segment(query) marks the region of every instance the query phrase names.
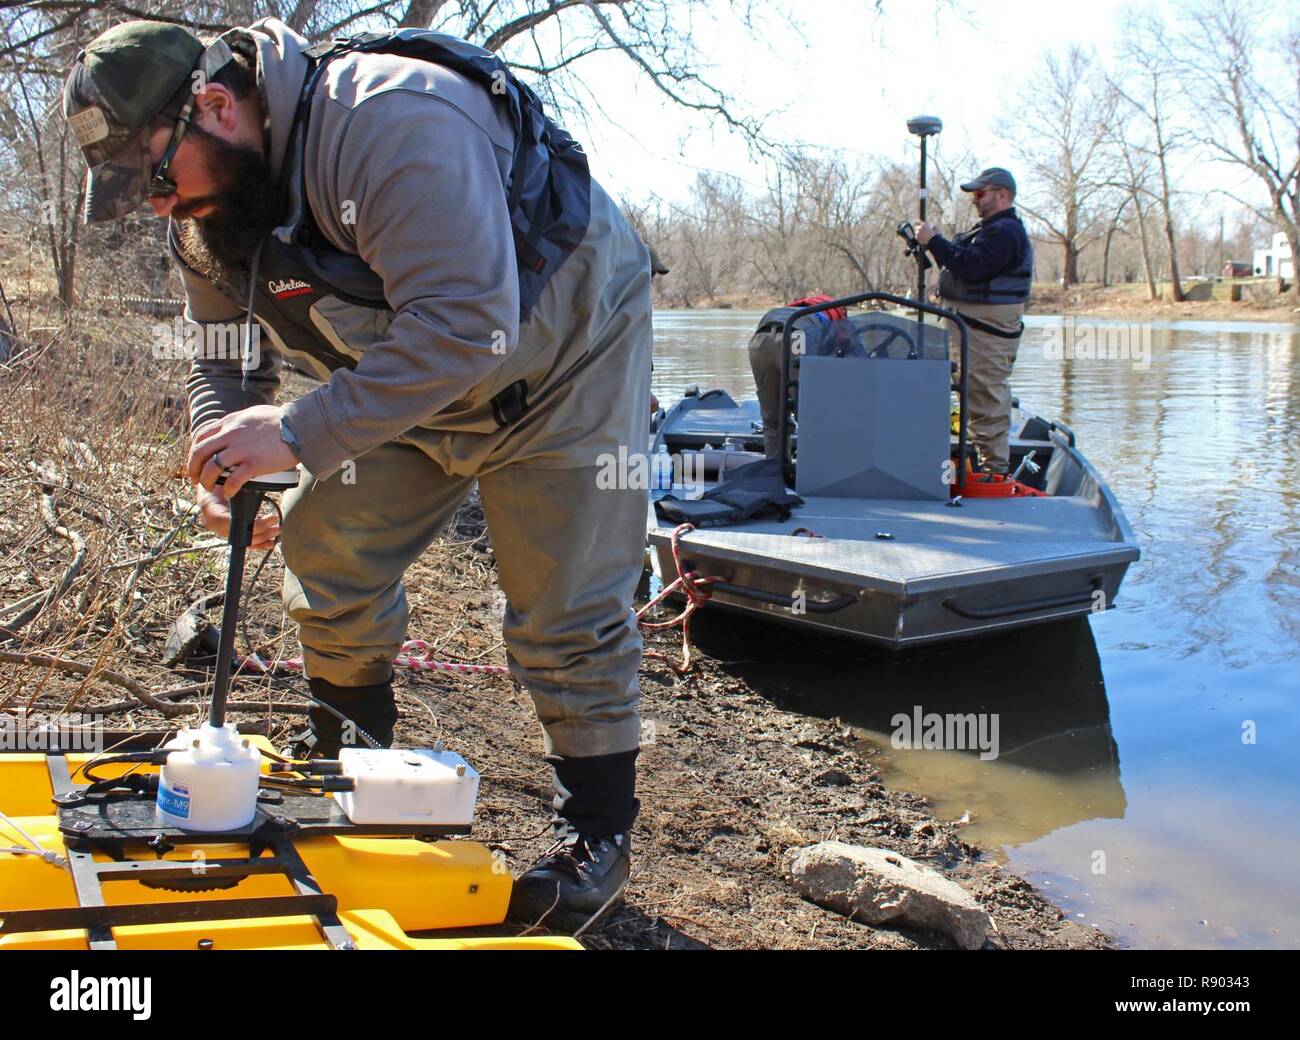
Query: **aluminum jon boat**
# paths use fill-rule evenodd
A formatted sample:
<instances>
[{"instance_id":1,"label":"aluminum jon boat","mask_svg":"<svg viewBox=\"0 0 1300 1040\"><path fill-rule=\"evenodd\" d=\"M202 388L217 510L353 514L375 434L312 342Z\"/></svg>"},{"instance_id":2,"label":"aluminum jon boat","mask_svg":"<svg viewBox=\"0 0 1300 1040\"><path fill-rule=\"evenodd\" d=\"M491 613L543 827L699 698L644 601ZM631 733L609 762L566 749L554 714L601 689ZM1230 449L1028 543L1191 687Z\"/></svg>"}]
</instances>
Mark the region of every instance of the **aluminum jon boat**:
<instances>
[{"instance_id":1,"label":"aluminum jon boat","mask_svg":"<svg viewBox=\"0 0 1300 1040\"><path fill-rule=\"evenodd\" d=\"M672 548L678 528L680 570L710 578L706 608L722 608L859 639L895 650L958 639L1112 608L1128 566L1140 556L1135 538L1111 490L1078 448L1070 429L1014 406L1010 466L1022 476L1000 489L969 467L964 377L954 383L944 327L881 311L848 312L851 336L840 334L835 352L820 356L792 351L792 329L801 316L875 300L917 309L917 302L883 293L867 293L793 311L785 323L782 374L781 460L764 459L759 402L737 401L722 390L691 390L653 423L651 460L671 458L680 483L704 493L699 502L684 488L654 493L648 520L649 555L654 573L666 584L679 575ZM727 488L757 469L773 474L788 507L745 519L715 521ZM951 312L925 304L918 309L955 321L963 361L967 351L965 324ZM960 409L951 417L953 392Z\"/></svg>"}]
</instances>

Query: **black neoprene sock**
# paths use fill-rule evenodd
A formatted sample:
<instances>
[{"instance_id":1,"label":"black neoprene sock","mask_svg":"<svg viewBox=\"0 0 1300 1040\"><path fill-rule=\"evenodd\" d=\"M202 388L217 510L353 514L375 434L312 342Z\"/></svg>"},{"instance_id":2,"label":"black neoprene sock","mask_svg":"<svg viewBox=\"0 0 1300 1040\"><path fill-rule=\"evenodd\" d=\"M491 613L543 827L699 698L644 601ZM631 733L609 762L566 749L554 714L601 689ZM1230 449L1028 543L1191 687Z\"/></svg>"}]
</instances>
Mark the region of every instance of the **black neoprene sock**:
<instances>
[{"instance_id":1,"label":"black neoprene sock","mask_svg":"<svg viewBox=\"0 0 1300 1040\"><path fill-rule=\"evenodd\" d=\"M636 773L635 763L640 748L625 752L586 757L547 756L546 761L553 766L555 793L553 805L557 815L584 836L600 836L629 832L639 810L639 802L635 795Z\"/></svg>"}]
</instances>

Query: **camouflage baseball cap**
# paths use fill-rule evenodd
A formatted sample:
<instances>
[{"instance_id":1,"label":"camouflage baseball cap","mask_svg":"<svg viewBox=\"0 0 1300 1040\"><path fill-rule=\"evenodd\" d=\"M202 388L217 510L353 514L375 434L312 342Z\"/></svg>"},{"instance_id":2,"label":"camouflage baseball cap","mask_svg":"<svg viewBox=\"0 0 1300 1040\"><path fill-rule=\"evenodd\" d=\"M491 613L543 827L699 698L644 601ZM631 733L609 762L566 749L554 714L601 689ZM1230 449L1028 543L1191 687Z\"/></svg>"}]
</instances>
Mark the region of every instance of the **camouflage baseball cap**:
<instances>
[{"instance_id":1,"label":"camouflage baseball cap","mask_svg":"<svg viewBox=\"0 0 1300 1040\"><path fill-rule=\"evenodd\" d=\"M184 26L135 19L105 31L78 54L64 87L64 115L82 150L88 166L84 217L87 223L115 219L134 211L145 198L151 174L148 141L149 123L164 110L168 102L197 69L208 79L232 59L226 42L219 40L209 47Z\"/></svg>"}]
</instances>

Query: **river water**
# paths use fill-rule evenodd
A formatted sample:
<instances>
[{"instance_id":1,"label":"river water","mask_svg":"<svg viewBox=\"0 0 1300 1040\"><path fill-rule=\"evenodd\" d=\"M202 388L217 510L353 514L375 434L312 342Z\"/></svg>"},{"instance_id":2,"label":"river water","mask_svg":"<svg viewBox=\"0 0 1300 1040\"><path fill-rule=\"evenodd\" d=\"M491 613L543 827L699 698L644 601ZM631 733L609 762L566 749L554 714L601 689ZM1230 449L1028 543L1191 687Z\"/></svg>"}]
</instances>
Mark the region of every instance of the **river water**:
<instances>
[{"instance_id":1,"label":"river water","mask_svg":"<svg viewBox=\"0 0 1300 1040\"><path fill-rule=\"evenodd\" d=\"M902 658L725 617L696 628L703 649L776 703L852 725L891 785L928 795L942 819L971 818L963 833L1042 887L1065 911L1138 947L1300 947L1300 562L1300 326L1225 322L1125 323L1031 315L1013 376L1013 390L1028 409L1071 425L1081 449L1109 482L1140 542L1143 558L1130 569L1114 609L1084 621L1038 627ZM666 405L692 383L753 397L745 346L758 312L659 311L656 320L654 391ZM1000 756L990 761L959 751L894 749L892 716L920 705L928 712L993 712L1000 719Z\"/></svg>"}]
</instances>

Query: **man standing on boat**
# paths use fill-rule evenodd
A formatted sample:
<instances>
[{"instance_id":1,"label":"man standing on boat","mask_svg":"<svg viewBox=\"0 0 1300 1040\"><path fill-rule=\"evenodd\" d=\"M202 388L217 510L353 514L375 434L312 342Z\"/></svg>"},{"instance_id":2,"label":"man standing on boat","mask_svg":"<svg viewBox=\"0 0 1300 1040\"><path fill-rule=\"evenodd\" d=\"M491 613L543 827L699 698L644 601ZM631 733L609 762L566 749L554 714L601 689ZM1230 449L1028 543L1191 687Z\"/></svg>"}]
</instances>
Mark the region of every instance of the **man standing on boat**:
<instances>
[{"instance_id":1,"label":"man standing on boat","mask_svg":"<svg viewBox=\"0 0 1300 1040\"><path fill-rule=\"evenodd\" d=\"M1013 206L1017 185L1008 170L996 167L983 170L976 179L960 185L962 191L970 193L981 221L970 230L947 240L931 223L922 223L916 230L917 238L942 268L938 291L944 305L955 311L966 321L969 338L968 405L970 434L985 472L1006 473L1009 467L1009 440L1011 393L1009 380L1023 330L1022 314L1029 296L1033 272L1033 251L1028 235ZM950 343L953 360L958 362L960 344L954 327Z\"/></svg>"},{"instance_id":2,"label":"man standing on boat","mask_svg":"<svg viewBox=\"0 0 1300 1040\"><path fill-rule=\"evenodd\" d=\"M780 392L784 324L791 314L801 308L830 302L832 297L821 294L804 297L768 311L760 321L748 344L748 353L762 418L765 456L775 457L782 455L779 433L781 403ZM840 306L799 318L795 324L793 349L797 354L820 355L832 353L836 344L852 340L853 332L846 320L847 312Z\"/></svg>"},{"instance_id":3,"label":"man standing on boat","mask_svg":"<svg viewBox=\"0 0 1300 1040\"><path fill-rule=\"evenodd\" d=\"M268 19L203 42L183 26L132 20L106 31L78 54L65 88L65 114L89 164L85 217L93 222L125 216L146 200L168 222L168 242L187 294L186 318L202 327L244 323L259 348L247 358L195 356L189 376L192 440L188 468L206 524L223 533L229 526L228 496L253 477L304 465L307 480L283 497L283 534L269 517L258 521L253 545L269 548L279 534L285 562L284 604L298 626L312 696L388 745L397 719L391 665L408 633L404 571L440 534L477 479L507 603L502 626L510 669L532 696L554 777L557 841L515 885L511 916L561 927L585 920L619 893L628 875L640 727L637 709L641 640L630 604L642 570L647 491L598 486L600 456L644 450L648 440L651 339L650 257L647 249L588 170L587 156L495 55L453 37L412 29L314 45L278 21ZM329 710L311 708L310 754L335 756L350 733ZM275 404L284 357L321 384L293 401Z\"/></svg>"}]
</instances>

